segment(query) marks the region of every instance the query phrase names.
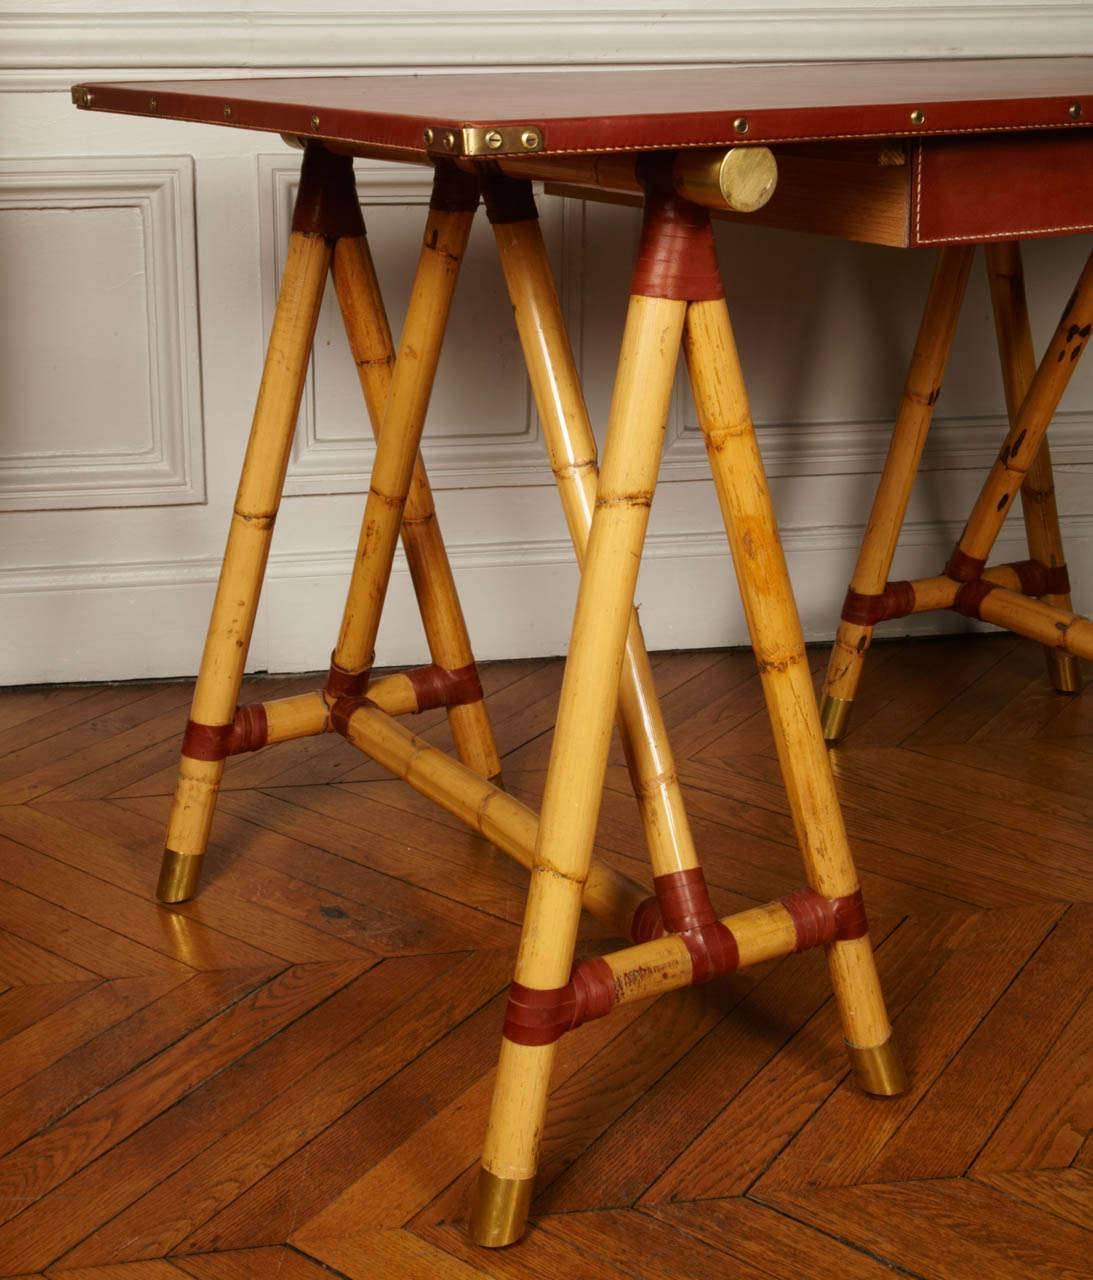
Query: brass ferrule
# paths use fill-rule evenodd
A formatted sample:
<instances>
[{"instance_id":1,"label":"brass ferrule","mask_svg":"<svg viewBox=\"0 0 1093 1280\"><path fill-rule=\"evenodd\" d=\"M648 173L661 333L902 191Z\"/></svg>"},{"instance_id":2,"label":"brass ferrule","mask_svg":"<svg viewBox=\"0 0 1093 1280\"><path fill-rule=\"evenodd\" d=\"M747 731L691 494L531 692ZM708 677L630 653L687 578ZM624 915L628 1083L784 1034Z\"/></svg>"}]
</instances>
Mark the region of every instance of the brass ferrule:
<instances>
[{"instance_id":1,"label":"brass ferrule","mask_svg":"<svg viewBox=\"0 0 1093 1280\"><path fill-rule=\"evenodd\" d=\"M473 1191L469 1220L469 1233L473 1242L483 1247L500 1248L517 1242L524 1234L534 1186L534 1177L519 1179L502 1178L483 1168L479 1172Z\"/></svg>"},{"instance_id":2,"label":"brass ferrule","mask_svg":"<svg viewBox=\"0 0 1093 1280\"><path fill-rule=\"evenodd\" d=\"M848 699L843 699L824 693L820 707L820 719L824 739L830 744L838 743L845 734L853 702Z\"/></svg>"},{"instance_id":3,"label":"brass ferrule","mask_svg":"<svg viewBox=\"0 0 1093 1280\"><path fill-rule=\"evenodd\" d=\"M165 849L156 893L157 899L166 904L177 903L187 901L195 895L199 883L204 854L182 854L170 849Z\"/></svg>"},{"instance_id":4,"label":"brass ferrule","mask_svg":"<svg viewBox=\"0 0 1093 1280\"><path fill-rule=\"evenodd\" d=\"M890 1035L884 1043L873 1047L846 1046L855 1079L861 1088L869 1094L880 1096L894 1096L904 1093L908 1087L908 1079L894 1038Z\"/></svg>"}]
</instances>

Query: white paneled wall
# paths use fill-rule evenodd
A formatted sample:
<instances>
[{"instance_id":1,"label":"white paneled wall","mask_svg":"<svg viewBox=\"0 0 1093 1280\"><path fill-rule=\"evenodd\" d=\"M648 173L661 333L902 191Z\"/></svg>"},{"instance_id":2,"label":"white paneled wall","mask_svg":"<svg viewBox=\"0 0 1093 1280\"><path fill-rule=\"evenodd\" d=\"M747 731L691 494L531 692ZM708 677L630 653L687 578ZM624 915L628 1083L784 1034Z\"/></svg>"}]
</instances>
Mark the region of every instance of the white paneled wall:
<instances>
[{"instance_id":1,"label":"white paneled wall","mask_svg":"<svg viewBox=\"0 0 1093 1280\"><path fill-rule=\"evenodd\" d=\"M1036 4L767 0L765 4L543 4L533 11L485 0L472 7L413 3L383 9L355 0L325 0L320 12L284 0L111 3L42 0L33 8L0 0L0 683L187 674L196 668L281 264L299 157L274 138L233 130L75 112L66 90L75 79L238 75L345 70L683 62L762 58L1093 52L1093 13L1087 0ZM720 228L721 259L808 635L831 635L880 461L933 258L742 227ZM576 580L485 221L474 232L427 430L427 455L442 521L480 657L563 652ZM334 310L324 308L250 662L256 671L322 668L334 637L370 463L371 440ZM651 647L739 644L745 635L691 405L679 390L639 593ZM1005 428L982 273L975 277L897 568L901 576L937 570ZM596 423L605 419L637 225L632 210L541 200L541 213ZM400 325L429 188L424 170L358 163L359 190L395 330ZM1052 434L1078 603L1093 604L1093 370L1083 370ZM1027 249L1036 335L1045 340L1089 244L1039 241ZM398 568L378 660L420 660L425 654L406 573Z\"/></svg>"}]
</instances>

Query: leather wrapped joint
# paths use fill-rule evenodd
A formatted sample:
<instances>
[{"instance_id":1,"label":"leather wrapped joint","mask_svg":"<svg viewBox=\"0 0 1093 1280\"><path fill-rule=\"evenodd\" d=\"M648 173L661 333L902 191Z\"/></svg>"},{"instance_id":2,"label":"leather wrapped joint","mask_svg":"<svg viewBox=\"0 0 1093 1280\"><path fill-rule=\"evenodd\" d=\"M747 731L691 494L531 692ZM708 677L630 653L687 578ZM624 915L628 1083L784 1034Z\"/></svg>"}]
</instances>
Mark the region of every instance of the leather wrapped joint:
<instances>
[{"instance_id":1,"label":"leather wrapped joint","mask_svg":"<svg viewBox=\"0 0 1093 1280\"><path fill-rule=\"evenodd\" d=\"M203 724L192 720L188 721L182 742L182 754L188 758L209 761L223 760L229 756L257 750L266 745L268 738L268 724L265 706L259 703L237 708L231 723L216 726Z\"/></svg>"},{"instance_id":2,"label":"leather wrapped joint","mask_svg":"<svg viewBox=\"0 0 1093 1280\"><path fill-rule=\"evenodd\" d=\"M707 210L678 196L671 185L671 165L673 157L670 153L639 158L638 172L645 189L644 217L640 244L631 284L630 294L683 301L706 301L720 299L724 294L709 214Z\"/></svg>"},{"instance_id":3,"label":"leather wrapped joint","mask_svg":"<svg viewBox=\"0 0 1093 1280\"><path fill-rule=\"evenodd\" d=\"M863 626L873 626L880 622L906 616L914 612L915 602L914 585L909 581L886 582L884 591L878 594L867 594L856 592L852 587L848 589L841 615L842 621Z\"/></svg>"},{"instance_id":4,"label":"leather wrapped joint","mask_svg":"<svg viewBox=\"0 0 1093 1280\"><path fill-rule=\"evenodd\" d=\"M964 584L958 592L952 606L953 610L965 616L976 619L981 618L981 610L983 601L995 589L997 584L983 579L979 579Z\"/></svg>"},{"instance_id":5,"label":"leather wrapped joint","mask_svg":"<svg viewBox=\"0 0 1093 1280\"><path fill-rule=\"evenodd\" d=\"M334 154L317 142L311 142L306 146L292 222L292 232L324 237L330 240L365 236L365 228L355 183L352 158L347 155Z\"/></svg>"},{"instance_id":6,"label":"leather wrapped joint","mask_svg":"<svg viewBox=\"0 0 1093 1280\"><path fill-rule=\"evenodd\" d=\"M829 899L810 889L797 890L780 900L793 922L796 941L794 949L796 953L840 941L849 941L868 935L868 922L860 888L848 895Z\"/></svg>"},{"instance_id":7,"label":"leather wrapped joint","mask_svg":"<svg viewBox=\"0 0 1093 1280\"><path fill-rule=\"evenodd\" d=\"M353 672L339 666L332 654L324 691L325 696L332 701L344 698L363 697L367 690L371 675L372 661L361 670Z\"/></svg>"},{"instance_id":8,"label":"leather wrapped joint","mask_svg":"<svg viewBox=\"0 0 1093 1280\"><path fill-rule=\"evenodd\" d=\"M980 578L986 565L986 560L967 555L958 545L953 551L945 568L945 575L957 582L971 582Z\"/></svg>"},{"instance_id":9,"label":"leather wrapped joint","mask_svg":"<svg viewBox=\"0 0 1093 1280\"><path fill-rule=\"evenodd\" d=\"M635 942L649 941L667 934L677 934L687 948L692 964L691 984L699 984L735 971L739 964L739 950L734 934L720 921L712 904L701 868L696 867L654 877L655 898L646 899L636 910L632 926L632 936Z\"/></svg>"},{"instance_id":10,"label":"leather wrapped joint","mask_svg":"<svg viewBox=\"0 0 1093 1280\"><path fill-rule=\"evenodd\" d=\"M1014 563L1009 566L1017 575L1021 592L1026 596L1037 597L1053 595L1068 596L1071 590L1068 572L1065 564L1050 566L1038 560L1030 559Z\"/></svg>"},{"instance_id":11,"label":"leather wrapped joint","mask_svg":"<svg viewBox=\"0 0 1093 1280\"><path fill-rule=\"evenodd\" d=\"M451 707L473 703L483 700L483 691L476 666L473 662L461 668L449 670L434 663L405 673L414 690L418 713L440 707Z\"/></svg>"},{"instance_id":12,"label":"leather wrapped joint","mask_svg":"<svg viewBox=\"0 0 1093 1280\"><path fill-rule=\"evenodd\" d=\"M591 1019L605 1016L616 1004L618 998L612 971L604 959L597 957L578 965L565 987L546 989L529 988L515 981L511 984L503 1031L505 1038L520 1045L545 1045L553 1043L568 1031Z\"/></svg>"},{"instance_id":13,"label":"leather wrapped joint","mask_svg":"<svg viewBox=\"0 0 1093 1280\"><path fill-rule=\"evenodd\" d=\"M330 728L343 736L347 736L349 720L356 710L363 706L376 706L365 697L361 696L348 696L338 698L332 705L330 711Z\"/></svg>"},{"instance_id":14,"label":"leather wrapped joint","mask_svg":"<svg viewBox=\"0 0 1093 1280\"><path fill-rule=\"evenodd\" d=\"M486 176L482 183L482 195L489 222L493 225L500 225L537 220L538 212L531 182L525 179L513 178L497 173Z\"/></svg>"},{"instance_id":15,"label":"leather wrapped joint","mask_svg":"<svg viewBox=\"0 0 1093 1280\"><path fill-rule=\"evenodd\" d=\"M432 210L442 212L474 212L477 208L480 193L479 180L475 174L462 170L450 161L440 159L435 164L430 206Z\"/></svg>"}]
</instances>

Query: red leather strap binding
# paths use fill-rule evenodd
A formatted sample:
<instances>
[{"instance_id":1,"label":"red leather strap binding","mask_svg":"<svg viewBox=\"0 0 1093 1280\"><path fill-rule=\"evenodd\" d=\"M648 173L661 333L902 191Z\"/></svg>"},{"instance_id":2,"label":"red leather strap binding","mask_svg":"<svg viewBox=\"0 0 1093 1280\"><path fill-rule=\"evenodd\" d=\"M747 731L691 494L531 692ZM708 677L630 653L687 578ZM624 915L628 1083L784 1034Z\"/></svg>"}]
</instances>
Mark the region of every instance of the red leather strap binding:
<instances>
[{"instance_id":1,"label":"red leather strap binding","mask_svg":"<svg viewBox=\"0 0 1093 1280\"><path fill-rule=\"evenodd\" d=\"M372 705L366 697L344 697L336 700L331 707L330 716L330 726L335 731L346 737L350 718L356 710L365 705Z\"/></svg>"},{"instance_id":2,"label":"red leather strap binding","mask_svg":"<svg viewBox=\"0 0 1093 1280\"><path fill-rule=\"evenodd\" d=\"M909 581L887 582L882 593L871 595L856 592L852 587L848 589L841 616L843 621L864 626L871 626L883 621L905 616L914 612L915 597L913 584Z\"/></svg>"},{"instance_id":3,"label":"red leather strap binding","mask_svg":"<svg viewBox=\"0 0 1093 1280\"><path fill-rule=\"evenodd\" d=\"M212 726L189 720L186 726L182 744L182 754L192 759L215 761L225 759L229 753L228 744L232 730L232 724Z\"/></svg>"},{"instance_id":4,"label":"red leather strap binding","mask_svg":"<svg viewBox=\"0 0 1093 1280\"><path fill-rule=\"evenodd\" d=\"M945 575L959 582L970 582L980 578L986 563L984 559L972 557L963 552L958 545L952 553L945 569Z\"/></svg>"},{"instance_id":5,"label":"red leather strap binding","mask_svg":"<svg viewBox=\"0 0 1093 1280\"><path fill-rule=\"evenodd\" d=\"M663 932L679 934L690 954L692 963L692 983L697 984L734 971L739 965L739 953L736 940L730 930L720 922L711 901L701 868L696 867L655 877L654 882Z\"/></svg>"},{"instance_id":6,"label":"red leather strap binding","mask_svg":"<svg viewBox=\"0 0 1093 1280\"><path fill-rule=\"evenodd\" d=\"M868 923L862 893L860 888L851 894L829 900L836 926L835 940L846 941L856 939L868 935Z\"/></svg>"},{"instance_id":7,"label":"red leather strap binding","mask_svg":"<svg viewBox=\"0 0 1093 1280\"><path fill-rule=\"evenodd\" d=\"M710 899L701 867L696 867L654 877L654 887L665 932L681 932L718 922L718 918Z\"/></svg>"},{"instance_id":8,"label":"red leather strap binding","mask_svg":"<svg viewBox=\"0 0 1093 1280\"><path fill-rule=\"evenodd\" d=\"M513 179L500 174L492 174L484 178L482 185L482 194L489 222L495 225L538 220L538 213L531 182L525 179Z\"/></svg>"},{"instance_id":9,"label":"red leather strap binding","mask_svg":"<svg viewBox=\"0 0 1093 1280\"><path fill-rule=\"evenodd\" d=\"M341 667L336 663L332 654L324 692L330 699L351 698L359 698L365 694L371 677L371 659L365 668L357 672L351 672Z\"/></svg>"},{"instance_id":10,"label":"red leather strap binding","mask_svg":"<svg viewBox=\"0 0 1093 1280\"><path fill-rule=\"evenodd\" d=\"M268 721L265 705L259 703L236 708L228 743L228 754L233 755L257 750L266 745L268 738Z\"/></svg>"},{"instance_id":11,"label":"red leather strap binding","mask_svg":"<svg viewBox=\"0 0 1093 1280\"><path fill-rule=\"evenodd\" d=\"M192 759L215 761L224 759L231 755L257 750L266 745L268 734L267 714L264 705L259 703L237 708L231 724L212 726L188 720L182 743L182 754Z\"/></svg>"},{"instance_id":12,"label":"red leather strap binding","mask_svg":"<svg viewBox=\"0 0 1093 1280\"><path fill-rule=\"evenodd\" d=\"M862 894L860 888L851 894L840 897L828 899L810 889L797 890L780 900L793 920L796 937L795 952L801 952L817 946L864 937L869 932Z\"/></svg>"},{"instance_id":13,"label":"red leather strap binding","mask_svg":"<svg viewBox=\"0 0 1093 1280\"><path fill-rule=\"evenodd\" d=\"M435 165L430 207L433 211L454 212L475 212L479 201L479 182L477 176L458 168L449 161L438 160Z\"/></svg>"},{"instance_id":14,"label":"red leather strap binding","mask_svg":"<svg viewBox=\"0 0 1093 1280\"><path fill-rule=\"evenodd\" d=\"M320 235L332 240L344 237L360 237L365 235L365 227L356 190L352 159L349 155L335 155L316 143L309 143L305 150L292 224L292 231L312 235Z\"/></svg>"},{"instance_id":15,"label":"red leather strap binding","mask_svg":"<svg viewBox=\"0 0 1093 1280\"><path fill-rule=\"evenodd\" d=\"M1048 595L1070 595L1070 583L1066 565L1049 566L1037 560L1030 559L1009 565L1018 576L1021 593L1031 597L1038 597Z\"/></svg>"},{"instance_id":16,"label":"red leather strap binding","mask_svg":"<svg viewBox=\"0 0 1093 1280\"><path fill-rule=\"evenodd\" d=\"M654 895L644 899L635 911L631 926L631 938L634 943L642 943L663 936L666 932L661 914L660 904Z\"/></svg>"},{"instance_id":17,"label":"red leather strap binding","mask_svg":"<svg viewBox=\"0 0 1093 1280\"><path fill-rule=\"evenodd\" d=\"M686 946L692 961L692 984L697 985L734 972L739 967L739 951L737 942L732 932L720 921L685 931L679 935Z\"/></svg>"},{"instance_id":18,"label":"red leather strap binding","mask_svg":"<svg viewBox=\"0 0 1093 1280\"><path fill-rule=\"evenodd\" d=\"M983 600L996 588L996 584L980 579L965 583L957 594L952 607L955 611L969 617L979 619L981 615L981 608Z\"/></svg>"},{"instance_id":19,"label":"red leather strap binding","mask_svg":"<svg viewBox=\"0 0 1093 1280\"><path fill-rule=\"evenodd\" d=\"M639 161L639 174L646 185L645 209L641 240L630 289L632 295L691 301L715 300L724 296L708 210L677 197L670 184L670 156Z\"/></svg>"},{"instance_id":20,"label":"red leather strap binding","mask_svg":"<svg viewBox=\"0 0 1093 1280\"><path fill-rule=\"evenodd\" d=\"M459 669L449 670L434 664L405 673L413 688L419 712L439 707L449 707L467 704L482 700L483 692L476 666L473 662Z\"/></svg>"},{"instance_id":21,"label":"red leather strap binding","mask_svg":"<svg viewBox=\"0 0 1093 1280\"><path fill-rule=\"evenodd\" d=\"M605 959L598 957L585 961L577 967L569 983L560 988L544 989L529 988L515 981L511 984L503 1031L504 1036L512 1042L523 1045L544 1045L552 1043L568 1031L590 1019L605 1016L618 1000L613 974Z\"/></svg>"},{"instance_id":22,"label":"red leather strap binding","mask_svg":"<svg viewBox=\"0 0 1093 1280\"><path fill-rule=\"evenodd\" d=\"M836 937L836 920L831 901L807 888L792 892L780 900L793 920L796 938L795 954L817 946L832 943Z\"/></svg>"}]
</instances>

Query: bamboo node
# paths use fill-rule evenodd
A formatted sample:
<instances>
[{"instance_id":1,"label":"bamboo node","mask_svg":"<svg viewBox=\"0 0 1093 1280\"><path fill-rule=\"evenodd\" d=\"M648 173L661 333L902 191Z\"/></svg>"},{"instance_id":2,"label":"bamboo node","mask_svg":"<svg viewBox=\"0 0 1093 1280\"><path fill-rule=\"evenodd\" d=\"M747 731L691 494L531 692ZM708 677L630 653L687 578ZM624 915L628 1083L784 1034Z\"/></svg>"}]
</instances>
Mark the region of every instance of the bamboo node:
<instances>
[{"instance_id":1,"label":"bamboo node","mask_svg":"<svg viewBox=\"0 0 1093 1280\"><path fill-rule=\"evenodd\" d=\"M770 672L785 672L791 667L805 660L805 655L803 651L789 655L784 658L762 658L756 655L757 669L761 675Z\"/></svg>"},{"instance_id":2,"label":"bamboo node","mask_svg":"<svg viewBox=\"0 0 1093 1280\"><path fill-rule=\"evenodd\" d=\"M235 518L250 526L260 530L268 530L274 527L277 513L251 513L235 508L233 514Z\"/></svg>"},{"instance_id":3,"label":"bamboo node","mask_svg":"<svg viewBox=\"0 0 1093 1280\"><path fill-rule=\"evenodd\" d=\"M400 510L406 502L406 495L389 495L384 493L372 486L369 487L369 497L374 496L390 509L395 510Z\"/></svg>"},{"instance_id":4,"label":"bamboo node","mask_svg":"<svg viewBox=\"0 0 1093 1280\"><path fill-rule=\"evenodd\" d=\"M652 490L640 491L633 494L623 494L611 496L597 496L595 504L596 509L626 507L639 508L643 507L647 508L651 506L652 498Z\"/></svg>"}]
</instances>

